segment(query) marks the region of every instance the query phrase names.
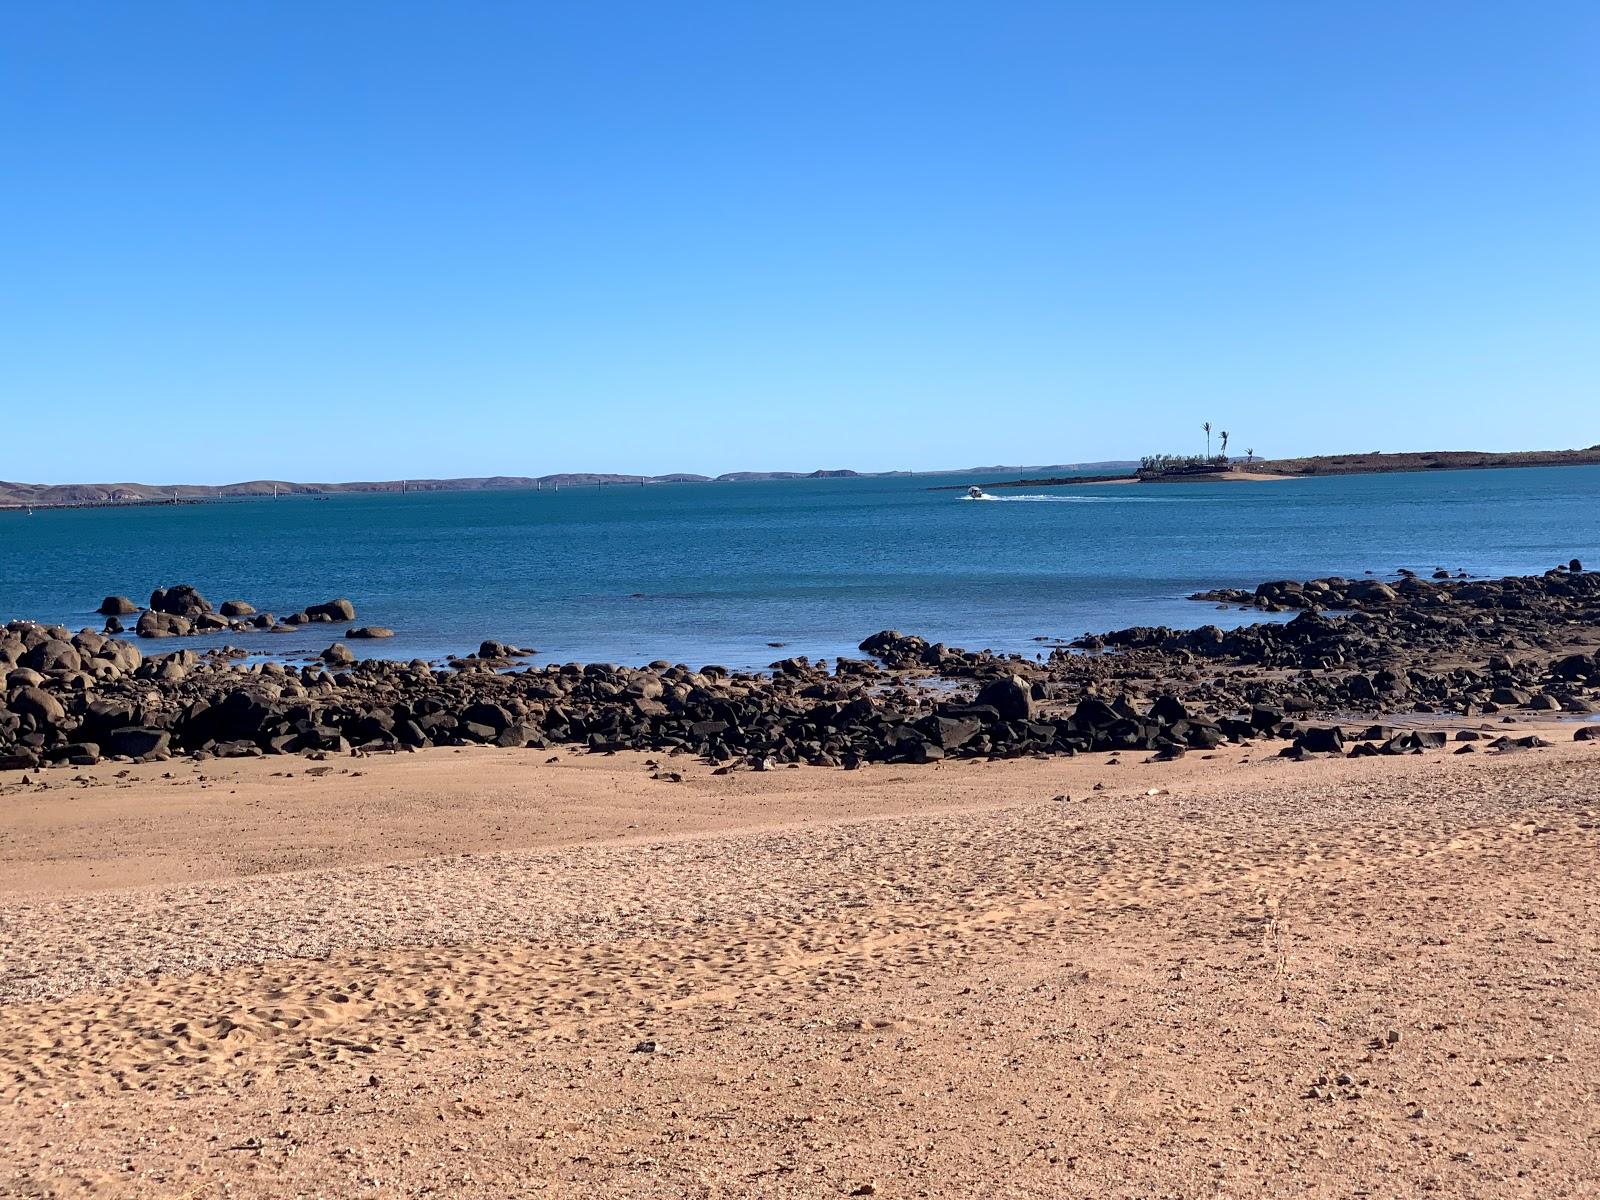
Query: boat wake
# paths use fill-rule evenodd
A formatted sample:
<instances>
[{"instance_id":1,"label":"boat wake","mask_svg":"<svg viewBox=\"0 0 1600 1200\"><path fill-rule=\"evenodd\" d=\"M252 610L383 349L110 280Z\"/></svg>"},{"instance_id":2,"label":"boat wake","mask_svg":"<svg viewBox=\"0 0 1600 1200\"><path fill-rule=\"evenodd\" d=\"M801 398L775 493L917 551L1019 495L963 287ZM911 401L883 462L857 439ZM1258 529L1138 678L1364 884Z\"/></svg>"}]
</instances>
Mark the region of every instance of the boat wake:
<instances>
[{"instance_id":1,"label":"boat wake","mask_svg":"<svg viewBox=\"0 0 1600 1200\"><path fill-rule=\"evenodd\" d=\"M964 496L962 500L978 500L1000 502L1083 504L1122 503L1173 503L1178 497L1135 496L1121 495L1068 495L1046 494L991 495L986 493L979 496ZM1194 498L1184 497L1184 502L1193 502Z\"/></svg>"}]
</instances>

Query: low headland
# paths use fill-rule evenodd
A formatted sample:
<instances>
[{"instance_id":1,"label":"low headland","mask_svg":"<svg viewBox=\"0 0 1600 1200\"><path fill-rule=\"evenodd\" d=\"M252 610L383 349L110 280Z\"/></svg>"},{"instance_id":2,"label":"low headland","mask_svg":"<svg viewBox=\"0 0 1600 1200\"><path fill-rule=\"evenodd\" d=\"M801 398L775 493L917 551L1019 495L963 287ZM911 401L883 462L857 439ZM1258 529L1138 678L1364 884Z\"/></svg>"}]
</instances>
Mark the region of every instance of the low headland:
<instances>
[{"instance_id":1,"label":"low headland","mask_svg":"<svg viewBox=\"0 0 1600 1200\"><path fill-rule=\"evenodd\" d=\"M1037 475L1011 480L993 480L978 485L987 489L1141 483L1263 482L1305 477L1558 466L1600 465L1600 444L1584 449L1510 452L1444 451L1345 454L1273 459L1214 456L1147 456L1134 471L1118 474ZM945 485L942 490L953 490L957 485Z\"/></svg>"}]
</instances>

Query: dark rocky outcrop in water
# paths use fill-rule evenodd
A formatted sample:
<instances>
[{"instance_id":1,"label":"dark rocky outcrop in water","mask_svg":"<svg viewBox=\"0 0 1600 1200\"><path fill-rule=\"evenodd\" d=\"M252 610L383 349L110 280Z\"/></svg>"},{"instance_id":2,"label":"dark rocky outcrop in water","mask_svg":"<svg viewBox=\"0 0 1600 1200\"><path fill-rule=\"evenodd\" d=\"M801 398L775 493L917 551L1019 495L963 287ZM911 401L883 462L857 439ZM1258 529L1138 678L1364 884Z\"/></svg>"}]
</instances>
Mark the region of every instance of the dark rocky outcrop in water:
<instances>
[{"instance_id":1,"label":"dark rocky outcrop in water","mask_svg":"<svg viewBox=\"0 0 1600 1200\"><path fill-rule=\"evenodd\" d=\"M313 621L324 622L346 622L354 619L356 611L353 604L347 599L339 598L320 604L309 605L305 610L306 615Z\"/></svg>"},{"instance_id":2,"label":"dark rocky outcrop in water","mask_svg":"<svg viewBox=\"0 0 1600 1200\"><path fill-rule=\"evenodd\" d=\"M866 762L928 763L948 758L1067 754L1093 750L1147 753L1164 760L1262 737L1286 740L1286 756L1407 754L1441 750L1443 733L1389 728L1380 718L1399 713L1594 712L1600 691L1600 575L1563 568L1541 576L1485 581L1314 581L1265 584L1251 592L1212 592L1205 598L1298 612L1291 621L1235 629L1139 627L1106 633L1040 659L961 650L888 630L862 642L867 658L839 658L832 667L797 656L774 663L770 675L656 662L640 669L602 664L522 667L528 651L491 640L442 669L423 662L360 661L338 642L315 665L241 664L232 652L143 654L131 641L18 621L0 629L0 768L188 754L227 756L396 751L432 745L579 746L598 752L625 749L692 754L727 768L802 763L850 768ZM179 587L158 595L170 612L153 607L140 615L145 637L226 618L210 612L197 591ZM308 607L302 621L352 608L346 600ZM1500 752L1521 751L1538 741L1527 737L1486 743Z\"/></svg>"},{"instance_id":3,"label":"dark rocky outcrop in water","mask_svg":"<svg viewBox=\"0 0 1600 1200\"><path fill-rule=\"evenodd\" d=\"M149 609L157 613L192 618L213 612L212 605L192 586L185 583L169 588L157 588L152 592L149 602Z\"/></svg>"},{"instance_id":4,"label":"dark rocky outcrop in water","mask_svg":"<svg viewBox=\"0 0 1600 1200\"><path fill-rule=\"evenodd\" d=\"M286 616L280 624L271 613L259 613L253 604L237 598L224 601L216 610L192 584L181 584L152 591L148 608L141 611L126 597L111 595L103 600L97 611L108 618L105 632L121 632L123 627L118 617L139 613L134 632L141 638L186 637L233 631L261 630L280 631L287 627L316 623L348 622L355 618L355 607L348 599L340 598L309 606L303 611ZM348 636L359 638L379 638L392 636L393 631L380 626L351 630Z\"/></svg>"}]
</instances>

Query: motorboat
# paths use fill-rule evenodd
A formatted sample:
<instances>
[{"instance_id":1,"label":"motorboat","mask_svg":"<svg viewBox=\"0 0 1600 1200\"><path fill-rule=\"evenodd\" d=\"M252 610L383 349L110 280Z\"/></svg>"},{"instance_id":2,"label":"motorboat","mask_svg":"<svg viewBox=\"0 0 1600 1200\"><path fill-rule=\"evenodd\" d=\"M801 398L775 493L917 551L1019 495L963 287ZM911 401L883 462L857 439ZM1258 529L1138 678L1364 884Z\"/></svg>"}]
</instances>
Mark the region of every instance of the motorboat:
<instances>
[{"instance_id":1,"label":"motorboat","mask_svg":"<svg viewBox=\"0 0 1600 1200\"><path fill-rule=\"evenodd\" d=\"M965 499L979 501L990 501L996 498L986 493L978 486L974 485L969 488Z\"/></svg>"}]
</instances>

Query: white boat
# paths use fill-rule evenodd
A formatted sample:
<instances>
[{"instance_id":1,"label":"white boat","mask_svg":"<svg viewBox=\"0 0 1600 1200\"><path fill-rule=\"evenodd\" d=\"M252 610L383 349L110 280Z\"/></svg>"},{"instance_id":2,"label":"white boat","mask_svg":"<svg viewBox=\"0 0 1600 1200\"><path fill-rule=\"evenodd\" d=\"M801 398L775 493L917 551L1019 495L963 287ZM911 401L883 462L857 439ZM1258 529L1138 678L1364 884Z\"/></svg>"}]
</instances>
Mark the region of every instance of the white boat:
<instances>
[{"instance_id":1,"label":"white boat","mask_svg":"<svg viewBox=\"0 0 1600 1200\"><path fill-rule=\"evenodd\" d=\"M975 485L970 487L965 499L977 501L992 501L996 498L982 491L980 487Z\"/></svg>"}]
</instances>

